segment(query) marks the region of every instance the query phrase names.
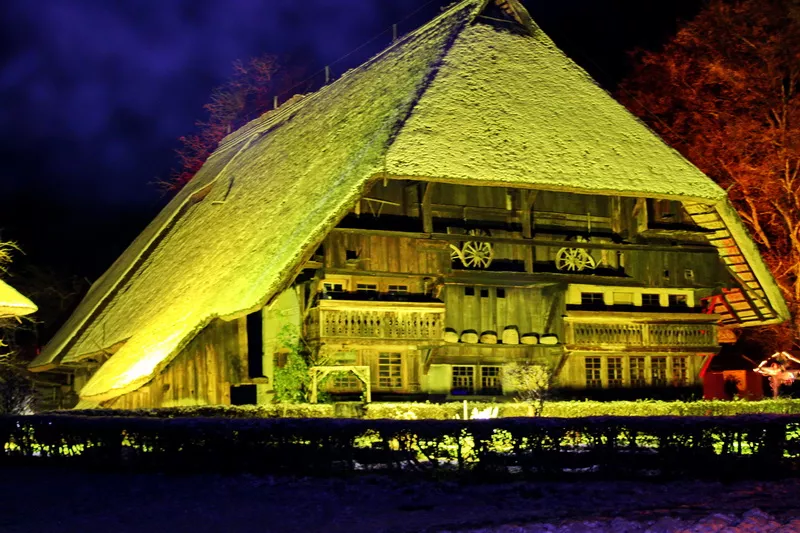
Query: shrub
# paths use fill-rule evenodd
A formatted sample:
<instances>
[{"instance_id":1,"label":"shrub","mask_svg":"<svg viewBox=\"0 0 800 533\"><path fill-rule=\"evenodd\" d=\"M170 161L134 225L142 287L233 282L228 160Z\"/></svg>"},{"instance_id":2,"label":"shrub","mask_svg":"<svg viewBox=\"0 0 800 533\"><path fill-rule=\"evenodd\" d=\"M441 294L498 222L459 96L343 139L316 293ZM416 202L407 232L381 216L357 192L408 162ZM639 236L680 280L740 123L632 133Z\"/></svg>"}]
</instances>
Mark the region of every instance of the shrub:
<instances>
[{"instance_id":1,"label":"shrub","mask_svg":"<svg viewBox=\"0 0 800 533\"><path fill-rule=\"evenodd\" d=\"M686 477L724 479L797 475L796 462L800 454L800 416L754 415L735 417L660 417L514 418L479 420L410 420L181 418L54 416L0 417L0 465L33 464L173 472L220 472L243 471L298 475L326 475L367 471L445 475L484 480L522 476L538 479Z\"/></svg>"}]
</instances>

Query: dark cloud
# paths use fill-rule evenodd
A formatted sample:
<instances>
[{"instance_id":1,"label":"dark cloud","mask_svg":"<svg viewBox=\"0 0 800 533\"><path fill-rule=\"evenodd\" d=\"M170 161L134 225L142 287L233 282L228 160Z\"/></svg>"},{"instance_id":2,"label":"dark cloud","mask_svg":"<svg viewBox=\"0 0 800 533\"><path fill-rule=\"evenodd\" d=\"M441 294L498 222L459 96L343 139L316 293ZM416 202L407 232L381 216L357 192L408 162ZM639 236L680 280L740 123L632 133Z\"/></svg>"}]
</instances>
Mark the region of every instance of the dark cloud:
<instances>
[{"instance_id":1,"label":"dark cloud","mask_svg":"<svg viewBox=\"0 0 800 533\"><path fill-rule=\"evenodd\" d=\"M212 88L230 76L232 61L268 53L292 56L314 68L331 62L358 45L380 27L381 18L411 10L422 1L393 1L391 11L377 1L203 0L138 1L76 0L12 0L2 4L3 53L0 68L0 133L3 156L0 166L6 184L27 185L31 179L55 189L77 191L102 201L149 201L158 193L146 183L168 175L178 137L191 131Z\"/></svg>"}]
</instances>

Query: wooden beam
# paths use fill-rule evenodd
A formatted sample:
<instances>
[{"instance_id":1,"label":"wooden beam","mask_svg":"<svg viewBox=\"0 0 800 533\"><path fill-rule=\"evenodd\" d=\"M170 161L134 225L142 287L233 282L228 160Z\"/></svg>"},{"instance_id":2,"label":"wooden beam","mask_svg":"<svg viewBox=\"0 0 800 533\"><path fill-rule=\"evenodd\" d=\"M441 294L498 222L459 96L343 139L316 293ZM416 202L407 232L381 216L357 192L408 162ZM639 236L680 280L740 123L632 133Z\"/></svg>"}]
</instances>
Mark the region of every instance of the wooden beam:
<instances>
[{"instance_id":1,"label":"wooden beam","mask_svg":"<svg viewBox=\"0 0 800 533\"><path fill-rule=\"evenodd\" d=\"M447 234L426 232L422 233L352 228L333 228L330 233L357 234L362 235L391 236L409 238L442 240L452 242L470 241L506 244L561 247L592 249L611 250L682 252L693 253L718 254L716 247L709 245L705 246L695 245L677 245L673 246L638 244L619 244L608 242L583 242L559 240L530 239L469 235Z\"/></svg>"},{"instance_id":2,"label":"wooden beam","mask_svg":"<svg viewBox=\"0 0 800 533\"><path fill-rule=\"evenodd\" d=\"M433 220L431 206L432 195L435 184L434 182L428 182L423 185L424 189L422 197L421 209L423 225L423 233L433 233Z\"/></svg>"}]
</instances>

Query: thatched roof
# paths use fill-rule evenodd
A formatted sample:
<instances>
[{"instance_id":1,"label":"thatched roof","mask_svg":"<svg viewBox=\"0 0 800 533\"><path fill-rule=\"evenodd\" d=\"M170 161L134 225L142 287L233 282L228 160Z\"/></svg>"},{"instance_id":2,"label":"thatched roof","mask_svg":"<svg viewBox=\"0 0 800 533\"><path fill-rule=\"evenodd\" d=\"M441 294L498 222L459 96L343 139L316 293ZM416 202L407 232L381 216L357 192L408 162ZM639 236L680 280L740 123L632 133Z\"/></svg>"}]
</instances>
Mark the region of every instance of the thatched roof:
<instances>
[{"instance_id":1,"label":"thatched roof","mask_svg":"<svg viewBox=\"0 0 800 533\"><path fill-rule=\"evenodd\" d=\"M150 380L201 329L215 318L232 319L261 307L292 282L298 268L374 180L389 177L599 193L685 199L712 205L724 201L725 193L620 106L533 25L529 34L499 29L477 18L486 0L465 0L322 90L265 115L226 138L202 169L92 288L75 313L30 367L42 369L78 361L99 352L117 350L81 391L82 398L99 402L133 390Z\"/></svg>"},{"instance_id":2,"label":"thatched roof","mask_svg":"<svg viewBox=\"0 0 800 533\"><path fill-rule=\"evenodd\" d=\"M12 287L0 279L0 318L15 316L22 316L36 312L38 309L35 304Z\"/></svg>"}]
</instances>

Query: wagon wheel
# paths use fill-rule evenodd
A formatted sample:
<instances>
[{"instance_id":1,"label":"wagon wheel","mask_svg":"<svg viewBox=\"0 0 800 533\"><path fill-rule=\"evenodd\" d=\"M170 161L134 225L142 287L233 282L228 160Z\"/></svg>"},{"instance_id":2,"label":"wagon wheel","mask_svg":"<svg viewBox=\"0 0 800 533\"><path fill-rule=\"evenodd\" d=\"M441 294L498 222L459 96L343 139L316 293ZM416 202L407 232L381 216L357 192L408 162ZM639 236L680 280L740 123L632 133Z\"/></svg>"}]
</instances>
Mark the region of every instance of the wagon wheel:
<instances>
[{"instance_id":1,"label":"wagon wheel","mask_svg":"<svg viewBox=\"0 0 800 533\"><path fill-rule=\"evenodd\" d=\"M586 269L593 270L596 268L596 262L585 248L570 248L564 247L557 252L555 261L557 270L582 271ZM579 237L578 242L585 242L585 239Z\"/></svg>"},{"instance_id":2,"label":"wagon wheel","mask_svg":"<svg viewBox=\"0 0 800 533\"><path fill-rule=\"evenodd\" d=\"M490 243L484 242L477 242L471 241L465 243L462 249L462 253L463 257L462 262L466 267L481 268L488 268L493 258L493 249Z\"/></svg>"},{"instance_id":3,"label":"wagon wheel","mask_svg":"<svg viewBox=\"0 0 800 533\"><path fill-rule=\"evenodd\" d=\"M461 248L454 244L450 244L450 253L451 261L460 260L464 264L464 259Z\"/></svg>"},{"instance_id":4,"label":"wagon wheel","mask_svg":"<svg viewBox=\"0 0 800 533\"><path fill-rule=\"evenodd\" d=\"M494 252L491 243L472 241L463 242L460 246L453 244L450 245L451 251L451 261L460 260L463 265L468 268L488 268L493 258ZM473 229L468 231L468 235L475 236L488 236L488 232L478 229Z\"/></svg>"}]
</instances>

